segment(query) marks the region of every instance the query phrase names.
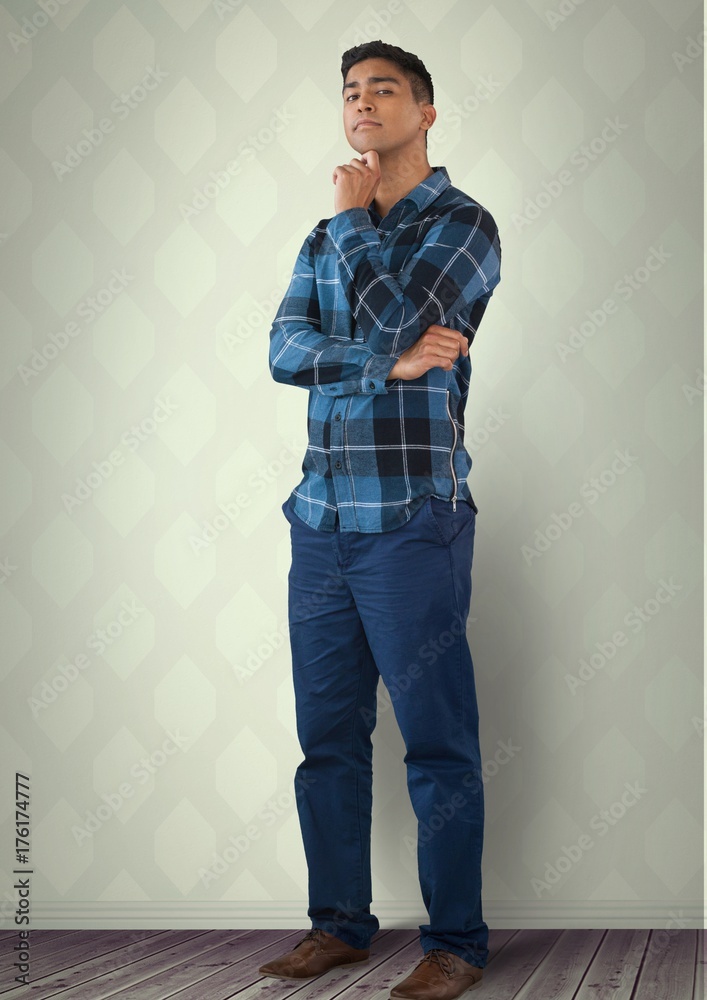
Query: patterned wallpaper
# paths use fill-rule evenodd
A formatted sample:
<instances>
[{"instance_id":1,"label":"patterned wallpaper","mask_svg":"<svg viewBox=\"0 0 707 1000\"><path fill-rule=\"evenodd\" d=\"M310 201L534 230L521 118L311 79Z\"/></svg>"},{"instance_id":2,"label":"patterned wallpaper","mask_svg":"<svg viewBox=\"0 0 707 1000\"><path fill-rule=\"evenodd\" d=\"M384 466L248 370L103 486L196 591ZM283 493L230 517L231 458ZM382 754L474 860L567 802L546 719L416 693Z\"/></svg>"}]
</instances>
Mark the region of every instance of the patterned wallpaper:
<instances>
[{"instance_id":1,"label":"patterned wallpaper","mask_svg":"<svg viewBox=\"0 0 707 1000\"><path fill-rule=\"evenodd\" d=\"M429 135L428 161L493 212L503 245L503 275L474 344L465 440L474 462L469 481L479 508L468 635L475 666L485 777L484 913L491 926L690 926L703 911L703 637L702 82L705 36L700 5L692 0L381 1L360 11L334 0L93 0L0 3L0 313L2 318L0 559L1 677L0 917L10 927L14 895L15 772L29 776L34 926L306 926L307 874L291 780L299 761L287 629L289 528L279 507L299 478L306 441L306 392L274 383L267 367L269 329L303 238L333 207L332 168L356 155L344 140L340 95L342 50L373 37L416 51L433 76L438 117ZM402 741L382 681L374 743L373 907L384 925L413 926L425 917L417 879L414 819L406 790Z\"/></svg>"}]
</instances>

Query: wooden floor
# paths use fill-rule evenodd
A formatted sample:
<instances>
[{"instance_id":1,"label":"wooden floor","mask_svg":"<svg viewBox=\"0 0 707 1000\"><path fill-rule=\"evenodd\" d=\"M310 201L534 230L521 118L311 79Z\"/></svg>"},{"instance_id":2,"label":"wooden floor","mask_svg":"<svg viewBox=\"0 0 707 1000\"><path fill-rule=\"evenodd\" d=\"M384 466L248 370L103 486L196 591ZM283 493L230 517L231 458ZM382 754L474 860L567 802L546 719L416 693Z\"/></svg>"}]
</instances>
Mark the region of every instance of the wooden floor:
<instances>
[{"instance_id":1,"label":"wooden floor","mask_svg":"<svg viewBox=\"0 0 707 1000\"><path fill-rule=\"evenodd\" d=\"M223 1000L227 998L275 1000L292 996L299 1000L374 1000L387 1000L392 985L407 976L422 955L417 930L380 930L373 940L369 963L355 967L334 969L315 979L298 981L261 977L257 970L266 961L291 949L306 934L307 924L303 930L226 930L88 931L32 930L30 938L31 986L16 987L13 948L18 939L14 931L0 931L0 997L62 998L68 1000L167 1000ZM488 1000L683 1000L704 1000L704 930L568 930L490 930L490 954L481 988L465 996Z\"/></svg>"}]
</instances>

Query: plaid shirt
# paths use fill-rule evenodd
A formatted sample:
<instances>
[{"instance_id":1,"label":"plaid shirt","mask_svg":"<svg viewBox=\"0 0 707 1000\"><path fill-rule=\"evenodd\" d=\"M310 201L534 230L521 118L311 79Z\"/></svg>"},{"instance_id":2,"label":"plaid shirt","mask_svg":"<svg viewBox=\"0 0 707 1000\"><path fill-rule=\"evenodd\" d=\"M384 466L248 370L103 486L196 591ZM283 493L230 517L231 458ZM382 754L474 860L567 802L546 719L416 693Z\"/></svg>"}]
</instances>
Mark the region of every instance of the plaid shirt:
<instances>
[{"instance_id":1,"label":"plaid shirt","mask_svg":"<svg viewBox=\"0 0 707 1000\"><path fill-rule=\"evenodd\" d=\"M270 330L269 367L275 381L308 389L308 444L302 466L303 477L288 498L295 513L312 528L333 532L338 522L341 531L380 533L404 525L431 494L454 502L463 498L477 510L466 481L473 462L464 445L464 413L471 372L470 356L460 354L450 372L436 366L414 380L386 379L397 359L433 322L462 331L471 344L490 297L500 278L501 250L497 227L489 211L451 184L446 168L440 165L381 219L372 205L348 209L318 223L305 240L298 255L291 281Z\"/></svg>"}]
</instances>

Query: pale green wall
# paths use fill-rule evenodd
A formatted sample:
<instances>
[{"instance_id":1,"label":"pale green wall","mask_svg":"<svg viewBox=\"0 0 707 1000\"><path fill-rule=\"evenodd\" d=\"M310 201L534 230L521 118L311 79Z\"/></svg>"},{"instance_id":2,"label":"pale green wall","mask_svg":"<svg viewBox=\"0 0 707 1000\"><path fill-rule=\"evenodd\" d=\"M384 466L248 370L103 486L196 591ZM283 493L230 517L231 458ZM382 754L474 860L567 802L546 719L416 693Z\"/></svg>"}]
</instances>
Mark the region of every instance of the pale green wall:
<instances>
[{"instance_id":1,"label":"pale green wall","mask_svg":"<svg viewBox=\"0 0 707 1000\"><path fill-rule=\"evenodd\" d=\"M14 770L32 774L34 925L155 926L305 926L307 875L291 786L299 760L286 625L290 533L279 507L300 476L308 394L272 382L267 365L269 327L303 239L318 220L333 215L332 168L356 155L345 142L341 117L340 52L363 39L381 37L420 54L435 80L438 119L430 134L429 160L493 213L503 240L502 278L476 337L466 425L478 515L469 634L480 702L482 751L487 764L484 902L490 926L565 925L584 918L603 924L665 926L672 911L694 920L702 893L702 413L702 13L693 0L475 2L392 0L351 19L355 5L334 2L68 1L44 25L36 3L0 5L0 187L2 362L0 557L10 564L0 594L2 656L0 896L11 893ZM376 913L414 926L423 917L401 740L382 684L375 756L373 875ZM536 892L535 884L585 834L592 844L554 885ZM592 819L636 784L643 790L605 832ZM200 551L193 541L231 503L232 514ZM115 806L88 836L74 833L111 796ZM55 169L90 129L98 129L67 172ZM576 689L567 681L594 652L597 669ZM39 25L30 44L10 38L32 16ZM225 856L219 875L205 884L199 874ZM675 584L672 596L652 605L662 580ZM120 99L148 76L131 109ZM553 541L532 559L538 531ZM592 312L597 321L563 350ZM596 495L584 485L594 476L607 483ZM34 349L46 366L27 375ZM646 622L631 618L633 606L647 607ZM152 776L138 762L153 757Z\"/></svg>"}]
</instances>

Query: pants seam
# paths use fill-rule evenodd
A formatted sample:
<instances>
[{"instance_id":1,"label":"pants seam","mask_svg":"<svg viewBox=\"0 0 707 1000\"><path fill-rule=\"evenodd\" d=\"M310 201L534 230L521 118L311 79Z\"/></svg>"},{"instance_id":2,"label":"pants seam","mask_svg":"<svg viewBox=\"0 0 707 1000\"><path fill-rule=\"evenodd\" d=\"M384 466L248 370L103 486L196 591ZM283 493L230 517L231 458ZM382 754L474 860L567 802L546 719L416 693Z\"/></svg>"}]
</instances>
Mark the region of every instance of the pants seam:
<instances>
[{"instance_id":1,"label":"pants seam","mask_svg":"<svg viewBox=\"0 0 707 1000\"><path fill-rule=\"evenodd\" d=\"M358 683L354 713L352 715L351 738L351 754L355 775L355 795L359 844L359 899L356 903L357 908L362 906L363 894L363 836L361 826L360 791L359 786L359 770L355 759L354 742L356 718L359 708L364 667L363 662L365 654L361 661L362 665L359 670ZM365 641L365 634L363 630L363 623L361 623L361 629Z\"/></svg>"},{"instance_id":2,"label":"pants seam","mask_svg":"<svg viewBox=\"0 0 707 1000\"><path fill-rule=\"evenodd\" d=\"M465 727L462 674L461 653L461 648L462 642L466 640L465 630L466 626L466 619L462 619L460 611L459 600L457 589L452 543L448 547L450 568L455 604L455 610L460 623L463 621L464 627L464 631L460 633L456 644L457 656L458 703L460 707L461 726L459 736L461 740L465 731Z\"/></svg>"}]
</instances>

